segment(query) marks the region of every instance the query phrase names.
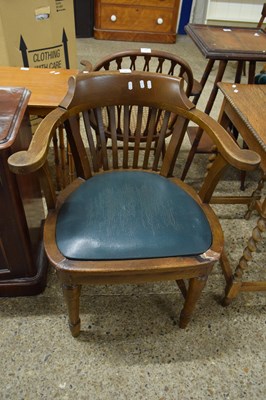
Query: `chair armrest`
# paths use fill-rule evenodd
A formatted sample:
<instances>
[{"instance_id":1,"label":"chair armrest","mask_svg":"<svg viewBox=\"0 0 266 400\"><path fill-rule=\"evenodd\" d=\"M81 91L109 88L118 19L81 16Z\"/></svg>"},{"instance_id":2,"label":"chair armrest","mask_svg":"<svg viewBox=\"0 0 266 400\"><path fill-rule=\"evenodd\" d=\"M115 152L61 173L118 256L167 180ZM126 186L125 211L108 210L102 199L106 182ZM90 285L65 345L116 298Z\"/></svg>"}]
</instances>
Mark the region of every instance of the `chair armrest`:
<instances>
[{"instance_id":1,"label":"chair armrest","mask_svg":"<svg viewBox=\"0 0 266 400\"><path fill-rule=\"evenodd\" d=\"M260 156L255 152L251 150L245 149L240 148L237 144L229 134L219 123L209 116L203 112L197 109L193 109L190 113L194 115L193 121L199 124L199 120L202 122L201 126L206 133L210 136L217 148L219 152L228 163L232 166L238 169L247 171L256 169L259 165L261 161Z\"/></svg>"},{"instance_id":2,"label":"chair armrest","mask_svg":"<svg viewBox=\"0 0 266 400\"><path fill-rule=\"evenodd\" d=\"M90 61L86 60L81 60L80 63L82 65L85 67L85 71L91 72L93 71L93 67Z\"/></svg>"},{"instance_id":3,"label":"chair armrest","mask_svg":"<svg viewBox=\"0 0 266 400\"><path fill-rule=\"evenodd\" d=\"M46 161L50 143L56 128L62 124L60 118L66 111L58 107L49 114L41 122L33 136L32 140L29 146L28 150L18 152L11 155L8 159L8 164L11 171L17 174L28 174L34 172L38 170L44 165Z\"/></svg>"}]
</instances>

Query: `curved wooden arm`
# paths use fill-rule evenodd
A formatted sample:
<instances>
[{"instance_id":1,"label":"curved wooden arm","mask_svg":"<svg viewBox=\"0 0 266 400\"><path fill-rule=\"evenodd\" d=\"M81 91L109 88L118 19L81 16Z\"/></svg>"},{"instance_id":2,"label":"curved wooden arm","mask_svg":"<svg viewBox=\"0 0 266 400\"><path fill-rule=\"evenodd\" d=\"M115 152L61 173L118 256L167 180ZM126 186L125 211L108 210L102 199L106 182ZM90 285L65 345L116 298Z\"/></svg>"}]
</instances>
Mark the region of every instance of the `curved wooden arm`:
<instances>
[{"instance_id":1,"label":"curved wooden arm","mask_svg":"<svg viewBox=\"0 0 266 400\"><path fill-rule=\"evenodd\" d=\"M91 72L93 71L93 67L90 61L86 60L81 60L80 63L81 65L85 66L85 71Z\"/></svg>"},{"instance_id":2,"label":"curved wooden arm","mask_svg":"<svg viewBox=\"0 0 266 400\"><path fill-rule=\"evenodd\" d=\"M241 149L229 134L219 123L209 116L203 112L197 109L190 110L191 119L198 124L200 123L201 127L210 137L213 141L217 148L219 152L228 163L234 167L241 170L252 170L256 169L259 165L261 161L260 156L254 151L245 149Z\"/></svg>"},{"instance_id":3,"label":"curved wooden arm","mask_svg":"<svg viewBox=\"0 0 266 400\"><path fill-rule=\"evenodd\" d=\"M45 118L40 124L34 134L28 150L24 151L20 151L11 155L8 159L9 168L13 172L17 174L26 174L31 173L38 170L45 164L50 143L56 128L62 124L63 120L61 117L65 114L65 110L58 108L49 113Z\"/></svg>"}]
</instances>

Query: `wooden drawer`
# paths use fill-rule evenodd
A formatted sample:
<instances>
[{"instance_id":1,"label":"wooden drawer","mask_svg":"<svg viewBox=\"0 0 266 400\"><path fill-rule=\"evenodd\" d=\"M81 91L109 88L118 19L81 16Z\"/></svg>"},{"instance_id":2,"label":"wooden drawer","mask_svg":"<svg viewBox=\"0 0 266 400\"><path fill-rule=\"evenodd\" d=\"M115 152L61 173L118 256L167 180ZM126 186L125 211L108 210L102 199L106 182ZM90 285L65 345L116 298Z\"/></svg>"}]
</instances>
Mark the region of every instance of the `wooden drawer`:
<instances>
[{"instance_id":1,"label":"wooden drawer","mask_svg":"<svg viewBox=\"0 0 266 400\"><path fill-rule=\"evenodd\" d=\"M100 29L121 30L127 30L129 26L130 29L136 31L159 32L170 32L172 29L172 9L160 8L152 9L148 7L128 6L103 4L101 8L100 25Z\"/></svg>"},{"instance_id":2,"label":"wooden drawer","mask_svg":"<svg viewBox=\"0 0 266 400\"><path fill-rule=\"evenodd\" d=\"M95 8L95 17L94 38L99 39L136 41L150 42L173 43L176 41L176 29L180 0L95 0L94 4Z\"/></svg>"}]
</instances>

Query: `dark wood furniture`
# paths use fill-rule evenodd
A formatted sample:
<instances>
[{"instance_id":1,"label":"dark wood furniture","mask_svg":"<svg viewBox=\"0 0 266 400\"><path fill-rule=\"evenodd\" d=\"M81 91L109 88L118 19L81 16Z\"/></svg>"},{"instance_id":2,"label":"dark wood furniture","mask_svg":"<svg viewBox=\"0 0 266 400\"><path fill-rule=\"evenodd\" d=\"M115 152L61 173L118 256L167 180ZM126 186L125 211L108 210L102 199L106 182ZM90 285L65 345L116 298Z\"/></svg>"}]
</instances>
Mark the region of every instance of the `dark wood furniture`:
<instances>
[{"instance_id":1,"label":"dark wood furniture","mask_svg":"<svg viewBox=\"0 0 266 400\"><path fill-rule=\"evenodd\" d=\"M82 38L93 37L94 19L94 0L74 0L75 27L76 37L78 38Z\"/></svg>"},{"instance_id":2,"label":"dark wood furniture","mask_svg":"<svg viewBox=\"0 0 266 400\"><path fill-rule=\"evenodd\" d=\"M16 176L8 168L7 159L12 153L17 151L27 149L32 137L29 123L25 116L30 94L28 90L20 88L6 87L0 87L0 207L1 220L0 239L0 296L34 295L41 292L45 288L47 264L41 244L41 225L44 218L44 209L39 182L36 176Z\"/></svg>"},{"instance_id":3,"label":"dark wood furniture","mask_svg":"<svg viewBox=\"0 0 266 400\"><path fill-rule=\"evenodd\" d=\"M205 108L205 111L208 115L211 111L217 95L218 89L217 83L222 81L226 67L229 61L237 61L237 66L235 78L236 83L240 83L243 67L245 61L249 63L248 83L254 83L256 67L256 62L261 61L266 61L266 32L261 29L255 28L215 26L196 24L188 24L185 28L186 32L191 38L204 56L208 61L200 82L203 88L204 88L215 62L218 61L219 65L211 93ZM196 131L193 127L189 134L192 142L192 146L183 174L184 179L190 166L197 149L205 151L211 147L211 143L207 139L206 135L201 131ZM199 96L195 98L194 103L197 104Z\"/></svg>"},{"instance_id":4,"label":"dark wood furniture","mask_svg":"<svg viewBox=\"0 0 266 400\"><path fill-rule=\"evenodd\" d=\"M232 270L229 264L227 257L223 256L221 260L225 274L227 283L225 297L223 301L223 305L228 305L242 291L266 291L266 281L244 281L243 274L248 267L248 262L252 259L252 255L257 249L258 243L264 240L262 236L266 229L266 199L261 197L261 192L266 176L266 138L264 110L266 110L266 85L252 85L238 84L234 85L222 82L217 84L224 96L224 99L220 114L219 121L223 127L227 128L232 123L241 135L249 148L257 152L261 158L261 167L263 175L254 194L254 200L249 207L249 213L254 207L259 213L259 218L252 232L249 240L241 258L234 272Z\"/></svg>"},{"instance_id":5,"label":"dark wood furniture","mask_svg":"<svg viewBox=\"0 0 266 400\"><path fill-rule=\"evenodd\" d=\"M108 70L130 69L131 70L157 72L184 78L185 89L187 96L198 96L201 91L201 84L194 78L192 70L189 64L180 56L168 52L145 48L141 48L139 49L135 49L125 50L107 55L98 61L92 68L93 71ZM90 71L91 67L89 61L84 60L80 62Z\"/></svg>"},{"instance_id":6,"label":"dark wood furniture","mask_svg":"<svg viewBox=\"0 0 266 400\"><path fill-rule=\"evenodd\" d=\"M81 286L87 284L137 283L162 280L176 280L185 300L180 317L180 328L186 328L193 310L215 262L219 259L223 248L223 234L218 220L208 203L220 177L229 164L247 170L256 168L260 160L257 154L249 150L242 150L219 124L210 117L196 108L182 89L181 79L157 73L139 72L121 73L117 71L101 71L79 76L71 80L68 94L58 108L42 121L28 150L11 156L8 161L12 171L19 174L38 172L47 201L49 211L44 230L44 244L47 256L57 272L68 307L70 328L73 336L78 336L80 332L79 301ZM192 121L205 129L217 146L218 154L208 173L198 194L193 189L177 178L168 179L179 138L175 131L170 135L163 160L161 159L162 149L172 114ZM52 187L46 160L50 142L57 127L64 123L77 171L77 179L56 197ZM132 114L131 105L138 105L137 121L134 125L135 133L134 150L129 154L128 150ZM144 155L139 154L143 123L146 127L147 137ZM105 121L106 115L111 136L112 149L108 152ZM123 127L123 147L119 149L118 127ZM151 147L154 135L158 135L158 142L155 152ZM90 116L94 114L94 126L90 122ZM85 129L82 135L80 127L84 124Z\"/></svg>"},{"instance_id":7,"label":"dark wood furniture","mask_svg":"<svg viewBox=\"0 0 266 400\"><path fill-rule=\"evenodd\" d=\"M40 225L44 217L43 204L40 197L39 181L25 176L16 178L9 170L7 164L7 157L15 151L27 148L32 138L32 133L28 117L33 115L43 117L58 106L68 90L68 80L70 76L75 75L78 71L73 69L69 70L62 69L58 70L34 68L27 68L0 66L1 107L0 111L1 125L0 141L1 175L0 207L1 217L0 273L0 296L12 296L37 294L44 288L46 281L46 266L41 253L42 249L37 248L40 244ZM57 137L54 141L55 161L58 180L64 186L64 170L62 169L64 161L59 168L60 152L62 161L65 157L65 143L57 145ZM27 88L27 90L9 88L11 84L14 87ZM59 131L59 142L63 132ZM23 116L26 108L27 118Z\"/></svg>"},{"instance_id":8,"label":"dark wood furniture","mask_svg":"<svg viewBox=\"0 0 266 400\"><path fill-rule=\"evenodd\" d=\"M176 39L177 20L178 16L180 0L146 0L142 1L136 0L95 0L94 4L95 10L95 18L94 37L97 39L120 40L151 42L174 43Z\"/></svg>"},{"instance_id":9,"label":"dark wood furniture","mask_svg":"<svg viewBox=\"0 0 266 400\"><path fill-rule=\"evenodd\" d=\"M106 70L128 70L147 71L165 74L178 77L183 77L184 87L187 96L191 97L199 95L201 88L200 84L194 77L190 66L182 57L168 52L146 48L144 49L132 49L110 54L101 59L92 68L90 63L85 60L81 61L81 64L85 66L87 70L91 69L95 71ZM186 130L187 124L181 119L177 120L173 115L171 119L172 123L168 133L170 134L173 128L180 131L180 137L179 144L177 148L177 153L179 152ZM143 142L145 139L145 132L142 132L141 136ZM137 113L137 106L134 111L132 107L131 113ZM154 144L156 147L157 139L157 135L154 138ZM135 140L134 135L129 138L131 142ZM132 120L137 121L137 118L132 116ZM174 163L173 161L172 170L174 167ZM132 133L136 130L132 129Z\"/></svg>"}]
</instances>

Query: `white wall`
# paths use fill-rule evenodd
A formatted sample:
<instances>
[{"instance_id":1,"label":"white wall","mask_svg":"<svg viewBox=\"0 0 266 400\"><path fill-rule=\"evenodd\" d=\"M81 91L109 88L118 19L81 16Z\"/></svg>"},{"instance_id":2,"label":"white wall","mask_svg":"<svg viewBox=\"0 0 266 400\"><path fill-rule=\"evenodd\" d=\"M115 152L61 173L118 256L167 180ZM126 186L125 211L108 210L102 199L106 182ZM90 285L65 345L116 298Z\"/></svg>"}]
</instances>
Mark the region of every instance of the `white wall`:
<instances>
[{"instance_id":1,"label":"white wall","mask_svg":"<svg viewBox=\"0 0 266 400\"><path fill-rule=\"evenodd\" d=\"M259 21L261 14L262 6L266 0L198 0L194 0L193 3L191 17L191 22L196 23L200 23L217 24L219 23L241 25L249 25L247 24L256 25Z\"/></svg>"},{"instance_id":2,"label":"white wall","mask_svg":"<svg viewBox=\"0 0 266 400\"><path fill-rule=\"evenodd\" d=\"M206 19L207 10L208 6L208 0L193 0L191 13L190 20L191 23L198 23L200 24L205 23Z\"/></svg>"}]
</instances>

